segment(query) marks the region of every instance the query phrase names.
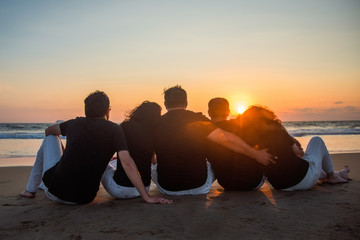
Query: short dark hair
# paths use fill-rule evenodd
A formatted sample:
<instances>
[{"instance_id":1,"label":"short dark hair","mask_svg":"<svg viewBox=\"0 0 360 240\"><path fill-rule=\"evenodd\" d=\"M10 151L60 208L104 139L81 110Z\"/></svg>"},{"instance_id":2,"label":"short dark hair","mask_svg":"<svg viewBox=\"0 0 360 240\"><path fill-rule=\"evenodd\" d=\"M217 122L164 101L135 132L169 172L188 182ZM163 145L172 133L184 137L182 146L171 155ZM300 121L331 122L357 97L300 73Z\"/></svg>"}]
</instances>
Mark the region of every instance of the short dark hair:
<instances>
[{"instance_id":1,"label":"short dark hair","mask_svg":"<svg viewBox=\"0 0 360 240\"><path fill-rule=\"evenodd\" d=\"M96 90L95 92L90 93L84 101L85 107L85 113L86 117L92 118L97 117L103 117L106 115L107 111L109 108L110 102L108 97L104 92Z\"/></svg>"},{"instance_id":2,"label":"short dark hair","mask_svg":"<svg viewBox=\"0 0 360 240\"><path fill-rule=\"evenodd\" d=\"M210 100L208 104L208 110L210 117L215 117L224 116L229 114L229 102L224 98L218 97Z\"/></svg>"},{"instance_id":3,"label":"short dark hair","mask_svg":"<svg viewBox=\"0 0 360 240\"><path fill-rule=\"evenodd\" d=\"M179 85L177 85L175 86L164 90L164 94L165 104L166 108L181 107L186 107L187 105L187 94L185 90Z\"/></svg>"}]
</instances>

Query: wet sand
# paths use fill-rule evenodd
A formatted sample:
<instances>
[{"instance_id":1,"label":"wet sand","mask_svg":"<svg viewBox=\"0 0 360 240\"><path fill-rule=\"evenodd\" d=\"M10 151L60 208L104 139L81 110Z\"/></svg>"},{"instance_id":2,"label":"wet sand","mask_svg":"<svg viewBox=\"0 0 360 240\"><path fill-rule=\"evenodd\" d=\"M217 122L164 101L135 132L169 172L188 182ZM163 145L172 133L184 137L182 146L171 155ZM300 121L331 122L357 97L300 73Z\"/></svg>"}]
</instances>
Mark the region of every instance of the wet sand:
<instances>
[{"instance_id":1,"label":"wet sand","mask_svg":"<svg viewBox=\"0 0 360 240\"><path fill-rule=\"evenodd\" d=\"M276 191L266 183L259 191L247 192L225 192L215 181L209 194L200 196L170 197L175 203L171 205L152 205L144 203L140 198L128 200L117 200L108 195L102 187L93 203L79 206L70 206L58 204L50 201L41 190L34 199L23 198L18 195L20 191L24 190L32 167L0 167L0 239L158 239L337 239L360 239L360 154L337 154L332 156L334 161L335 169L340 169L346 164L350 165L352 181L346 184L332 185L324 183L319 185L308 191L288 192ZM156 188L152 187L150 191L152 195L161 195Z\"/></svg>"}]
</instances>

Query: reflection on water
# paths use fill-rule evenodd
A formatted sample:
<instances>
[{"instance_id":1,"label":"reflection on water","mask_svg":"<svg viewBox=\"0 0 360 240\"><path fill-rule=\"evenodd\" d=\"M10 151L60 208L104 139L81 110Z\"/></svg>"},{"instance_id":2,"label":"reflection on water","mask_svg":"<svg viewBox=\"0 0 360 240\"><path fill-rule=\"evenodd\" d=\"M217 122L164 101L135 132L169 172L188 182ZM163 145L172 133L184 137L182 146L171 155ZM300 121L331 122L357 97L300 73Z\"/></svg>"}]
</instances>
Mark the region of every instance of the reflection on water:
<instances>
[{"instance_id":1,"label":"reflection on water","mask_svg":"<svg viewBox=\"0 0 360 240\"><path fill-rule=\"evenodd\" d=\"M221 195L224 191L224 189L219 186L219 187L215 189L213 186L208 194L207 193L206 201L205 205L206 209L209 208L214 200L215 199ZM216 184L214 181L213 185L214 184L218 185L217 181Z\"/></svg>"},{"instance_id":2,"label":"reflection on water","mask_svg":"<svg viewBox=\"0 0 360 240\"><path fill-rule=\"evenodd\" d=\"M273 196L273 194L269 184L265 182L264 185L258 190L262 192L273 206L277 207L277 204Z\"/></svg>"},{"instance_id":3,"label":"reflection on water","mask_svg":"<svg viewBox=\"0 0 360 240\"><path fill-rule=\"evenodd\" d=\"M208 194L207 193L205 205L206 209L208 209L216 199L224 194L224 190L216 181ZM270 203L277 209L278 207L272 191L274 191L273 190L269 184L270 183L265 182L263 186L258 190L257 191L253 191L253 193L257 192L261 195L262 193ZM258 196L259 198L259 195L255 195ZM241 192L240 190L239 193Z\"/></svg>"}]
</instances>

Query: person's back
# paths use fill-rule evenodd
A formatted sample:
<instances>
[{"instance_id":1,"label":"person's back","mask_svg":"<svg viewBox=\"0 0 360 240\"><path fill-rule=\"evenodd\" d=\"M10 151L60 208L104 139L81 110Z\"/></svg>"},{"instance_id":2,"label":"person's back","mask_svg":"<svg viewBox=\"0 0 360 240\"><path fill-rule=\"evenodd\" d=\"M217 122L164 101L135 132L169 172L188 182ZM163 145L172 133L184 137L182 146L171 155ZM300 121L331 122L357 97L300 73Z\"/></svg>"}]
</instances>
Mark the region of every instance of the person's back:
<instances>
[{"instance_id":1,"label":"person's back","mask_svg":"<svg viewBox=\"0 0 360 240\"><path fill-rule=\"evenodd\" d=\"M241 191L257 189L263 181L263 176L260 164L253 159L243 154L237 153L219 144L209 141L208 140L207 158L210 163L216 177L220 185L226 190L232 190ZM228 101L224 98L212 98L208 104L208 113L211 119L216 126L226 131L240 136L241 129L237 120L227 120L230 112Z\"/></svg>"},{"instance_id":2,"label":"person's back","mask_svg":"<svg viewBox=\"0 0 360 240\"><path fill-rule=\"evenodd\" d=\"M262 183L263 179L263 175L261 165L249 157L232 151L218 144L208 141L208 149L207 158L211 165L215 175L219 183L225 190L238 191L246 191L256 189ZM235 121L227 120L226 121L216 122L215 125L224 130L231 132L236 133L237 125Z\"/></svg>"},{"instance_id":3,"label":"person's back","mask_svg":"<svg viewBox=\"0 0 360 240\"><path fill-rule=\"evenodd\" d=\"M149 203L172 203L172 201L161 198L149 196L144 187L135 164L128 151L125 136L121 127L117 124L108 121L111 109L108 96L103 92L99 91L95 91L88 96L84 101L85 105L85 117L81 117L48 127L45 131L46 136L42 143L39 150L27 184L26 190L20 193L22 197L33 198L38 190L43 179L43 183L41 187L49 199L56 202L68 204L85 204L90 202L94 199L99 188L101 178L106 167L112 156L116 153L130 180L144 200ZM59 135L66 136L67 142L65 150L61 142Z\"/></svg>"},{"instance_id":4,"label":"person's back","mask_svg":"<svg viewBox=\"0 0 360 240\"><path fill-rule=\"evenodd\" d=\"M151 162L154 152L153 139L152 132L148 128L137 122L133 121L126 121L120 124L123 129L126 137L126 138L130 154L134 161L139 171L142 180L145 186L149 186L151 181ZM125 173L123 168L120 163L119 159L117 159L117 168L114 174L114 179L117 184L128 187L133 187L133 185Z\"/></svg>"},{"instance_id":5,"label":"person's back","mask_svg":"<svg viewBox=\"0 0 360 240\"><path fill-rule=\"evenodd\" d=\"M144 101L143 103L133 109L126 117L125 121L120 124L125 134L131 158L133 159L146 191L149 191L151 180L151 164L154 158L153 131L161 115L161 106L154 102ZM102 185L110 195L116 198L122 199L139 197L140 195L139 191L135 188L130 178L127 174L124 167L121 163L121 159L117 158L110 161L102 177Z\"/></svg>"},{"instance_id":6,"label":"person's back","mask_svg":"<svg viewBox=\"0 0 360 240\"><path fill-rule=\"evenodd\" d=\"M119 151L119 145L121 149L127 149L125 139L121 129L118 125L105 119L89 118L80 117L60 124L61 134L67 137L67 142L65 150L61 159L56 165L45 172L43 181L48 188L49 192L64 200L72 202L81 203L91 202L95 197L98 190L101 177L109 161L115 152Z\"/></svg>"},{"instance_id":7,"label":"person's back","mask_svg":"<svg viewBox=\"0 0 360 240\"><path fill-rule=\"evenodd\" d=\"M309 163L295 154L292 148L294 144L294 138L292 138L283 126L280 121L272 111L258 106L253 106L245 111L241 119L243 129L242 134L242 138L250 144L256 145L260 148L264 148L269 149L269 152L275 156L278 156L274 159L275 163L262 168L265 176L272 186L276 189L285 189L293 186L301 182L306 175L309 167Z\"/></svg>"},{"instance_id":8,"label":"person's back","mask_svg":"<svg viewBox=\"0 0 360 240\"><path fill-rule=\"evenodd\" d=\"M269 152L277 156L276 164L264 167L264 174L266 175L267 179L275 189L284 189L295 185L301 181L305 176L307 174L309 163L296 155L291 147L294 143L293 139L286 131L278 130L273 130L269 131L263 132L262 138L259 142L260 147L269 148Z\"/></svg>"},{"instance_id":9,"label":"person's back","mask_svg":"<svg viewBox=\"0 0 360 240\"><path fill-rule=\"evenodd\" d=\"M155 132L155 148L158 164L158 181L161 186L167 190L176 191L191 189L202 186L205 182L207 178L206 149L206 136L215 128L210 124L210 120L200 113L196 113L182 109L170 111L162 116Z\"/></svg>"},{"instance_id":10,"label":"person's back","mask_svg":"<svg viewBox=\"0 0 360 240\"><path fill-rule=\"evenodd\" d=\"M186 91L177 85L168 89L164 92L165 104L168 113L162 116L157 129L154 134L155 150L157 157L158 164L152 169L152 178L162 193L173 195L191 195L204 194L208 193L215 178L210 165L206 160L206 144L207 140L220 144L236 152L245 154L252 157L261 163L266 165L272 161L270 155L264 150L259 151L252 148L248 145L236 135L225 131L212 124L210 120L200 113L185 110L187 106L187 96Z\"/></svg>"}]
</instances>

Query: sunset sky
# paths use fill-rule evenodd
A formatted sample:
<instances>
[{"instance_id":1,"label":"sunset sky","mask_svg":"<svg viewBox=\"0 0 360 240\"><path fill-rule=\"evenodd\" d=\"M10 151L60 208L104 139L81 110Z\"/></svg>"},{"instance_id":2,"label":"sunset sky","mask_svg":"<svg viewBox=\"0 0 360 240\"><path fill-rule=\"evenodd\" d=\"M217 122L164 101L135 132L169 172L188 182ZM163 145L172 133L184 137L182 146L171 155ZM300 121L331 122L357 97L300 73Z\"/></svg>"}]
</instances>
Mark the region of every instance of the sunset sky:
<instances>
[{"instance_id":1,"label":"sunset sky","mask_svg":"<svg viewBox=\"0 0 360 240\"><path fill-rule=\"evenodd\" d=\"M178 84L188 91L189 109L206 113L208 101L215 96L228 98L234 115L239 106L258 104L269 107L283 120L360 120L360 0L279 1L270 0L258 1L124 1L15 1L0 1L0 122L53 122L60 119L64 120L83 115L83 98L96 89L105 91L111 99L112 112L111 119L116 122L122 121L125 113L145 100L155 101L163 106L163 89Z\"/></svg>"}]
</instances>

